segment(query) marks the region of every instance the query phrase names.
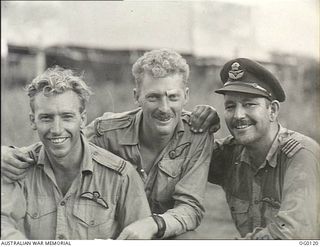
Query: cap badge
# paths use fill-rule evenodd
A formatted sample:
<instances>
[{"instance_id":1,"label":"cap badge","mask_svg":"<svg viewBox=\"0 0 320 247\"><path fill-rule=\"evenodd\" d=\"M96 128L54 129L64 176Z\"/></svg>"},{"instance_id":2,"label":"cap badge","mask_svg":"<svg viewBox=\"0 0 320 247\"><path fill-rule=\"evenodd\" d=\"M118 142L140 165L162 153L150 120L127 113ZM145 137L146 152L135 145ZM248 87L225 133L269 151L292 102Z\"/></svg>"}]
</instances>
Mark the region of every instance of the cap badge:
<instances>
[{"instance_id":1,"label":"cap badge","mask_svg":"<svg viewBox=\"0 0 320 247\"><path fill-rule=\"evenodd\" d=\"M240 65L238 62L236 62L231 65L231 69L228 74L230 79L235 80L239 79L243 76L244 72L244 71L239 69Z\"/></svg>"}]
</instances>

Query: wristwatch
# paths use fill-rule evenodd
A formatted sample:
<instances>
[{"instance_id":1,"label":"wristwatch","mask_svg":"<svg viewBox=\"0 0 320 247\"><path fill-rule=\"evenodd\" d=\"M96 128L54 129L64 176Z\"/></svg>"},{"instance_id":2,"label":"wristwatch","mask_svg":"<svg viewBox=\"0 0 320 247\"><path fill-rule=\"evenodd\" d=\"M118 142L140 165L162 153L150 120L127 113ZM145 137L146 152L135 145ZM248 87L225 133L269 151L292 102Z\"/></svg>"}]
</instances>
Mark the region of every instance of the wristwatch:
<instances>
[{"instance_id":1,"label":"wristwatch","mask_svg":"<svg viewBox=\"0 0 320 247\"><path fill-rule=\"evenodd\" d=\"M156 214L152 214L152 218L153 218L158 227L158 231L156 235L156 238L162 238L165 232L166 228L166 224L164 220L161 215Z\"/></svg>"}]
</instances>

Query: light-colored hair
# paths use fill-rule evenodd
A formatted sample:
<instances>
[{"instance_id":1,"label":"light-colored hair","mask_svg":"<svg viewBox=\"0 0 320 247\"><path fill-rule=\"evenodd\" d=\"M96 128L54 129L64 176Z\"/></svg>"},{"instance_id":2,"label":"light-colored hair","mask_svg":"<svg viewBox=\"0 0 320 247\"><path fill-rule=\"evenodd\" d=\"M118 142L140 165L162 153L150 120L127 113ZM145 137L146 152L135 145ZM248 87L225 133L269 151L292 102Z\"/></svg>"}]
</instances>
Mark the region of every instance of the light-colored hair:
<instances>
[{"instance_id":1,"label":"light-colored hair","mask_svg":"<svg viewBox=\"0 0 320 247\"><path fill-rule=\"evenodd\" d=\"M79 96L80 102L80 113L84 110L92 92L89 86L83 81L82 76L75 75L73 71L69 69L65 69L58 66L53 66L55 67L48 68L45 72L33 79L31 83L26 86L27 93L30 98L30 106L33 113L34 111L34 99L37 94L41 92L46 96L49 96L63 93L69 90L75 92Z\"/></svg>"},{"instance_id":2,"label":"light-colored hair","mask_svg":"<svg viewBox=\"0 0 320 247\"><path fill-rule=\"evenodd\" d=\"M135 79L137 89L140 85L145 74L148 74L155 78L163 78L171 75L178 74L182 74L183 81L186 85L188 83L189 75L189 70L190 72L189 66L186 61L181 55L176 52L172 50L166 49L160 49L158 50L154 50L147 52L135 62L132 68L132 73Z\"/></svg>"}]
</instances>

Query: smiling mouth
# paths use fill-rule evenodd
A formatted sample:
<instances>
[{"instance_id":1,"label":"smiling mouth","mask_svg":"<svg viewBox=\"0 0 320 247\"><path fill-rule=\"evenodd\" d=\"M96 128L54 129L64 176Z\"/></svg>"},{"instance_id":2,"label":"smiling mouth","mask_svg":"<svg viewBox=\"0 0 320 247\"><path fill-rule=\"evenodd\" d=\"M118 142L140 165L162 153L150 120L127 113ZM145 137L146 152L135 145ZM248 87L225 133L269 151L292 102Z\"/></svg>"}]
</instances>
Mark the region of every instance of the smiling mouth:
<instances>
[{"instance_id":1,"label":"smiling mouth","mask_svg":"<svg viewBox=\"0 0 320 247\"><path fill-rule=\"evenodd\" d=\"M156 117L157 120L162 122L166 122L170 120L172 118L170 117Z\"/></svg>"},{"instance_id":2,"label":"smiling mouth","mask_svg":"<svg viewBox=\"0 0 320 247\"><path fill-rule=\"evenodd\" d=\"M50 138L49 140L54 144L61 144L65 142L68 138L69 137L63 137L59 138Z\"/></svg>"},{"instance_id":3,"label":"smiling mouth","mask_svg":"<svg viewBox=\"0 0 320 247\"><path fill-rule=\"evenodd\" d=\"M251 126L252 125L245 124L247 125L237 125L233 127L236 129L241 129L239 130L244 129L245 129Z\"/></svg>"}]
</instances>

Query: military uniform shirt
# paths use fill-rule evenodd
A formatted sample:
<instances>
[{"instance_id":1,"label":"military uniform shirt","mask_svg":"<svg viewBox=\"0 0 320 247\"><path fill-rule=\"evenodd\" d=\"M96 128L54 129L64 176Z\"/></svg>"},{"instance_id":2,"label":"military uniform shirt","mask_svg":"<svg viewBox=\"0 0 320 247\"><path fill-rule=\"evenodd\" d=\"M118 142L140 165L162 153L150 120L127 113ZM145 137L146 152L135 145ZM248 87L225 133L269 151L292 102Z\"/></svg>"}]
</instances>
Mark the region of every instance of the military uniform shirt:
<instances>
[{"instance_id":1,"label":"military uniform shirt","mask_svg":"<svg viewBox=\"0 0 320 247\"><path fill-rule=\"evenodd\" d=\"M84 145L84 154L81 166L81 170L64 197L57 185L55 177L48 158L41 144L36 144L31 154L37 156L37 164L28 169L25 178L18 182L8 183L2 180L1 230L1 239L101 239L116 238L123 228L133 222L151 215L148 203L141 180L138 174L128 162L92 144L87 143L82 138Z\"/></svg>"},{"instance_id":2,"label":"military uniform shirt","mask_svg":"<svg viewBox=\"0 0 320 247\"><path fill-rule=\"evenodd\" d=\"M256 239L312 239L320 237L320 203L319 150L319 145L310 138L298 133L281 127L267 155L265 162L258 169L254 167L244 146L236 144L232 136L215 142L209 176L209 182L223 186L234 222L243 237L247 236Z\"/></svg>"},{"instance_id":3,"label":"military uniform shirt","mask_svg":"<svg viewBox=\"0 0 320 247\"><path fill-rule=\"evenodd\" d=\"M123 113L106 113L103 117L97 119L87 127L86 132L88 138L94 143L131 162L140 174L145 186L145 190L152 213L161 214L166 223L166 230L163 238L171 236L178 235L186 231L195 229L200 223L204 213L204 196L210 160L212 137L208 133L194 134L190 131L190 127L187 123L189 115L183 114L182 118L175 130L173 137L161 153L156 159L148 175L143 169L143 162L140 154L139 143L139 127L142 116L142 109L138 109Z\"/></svg>"}]
</instances>

